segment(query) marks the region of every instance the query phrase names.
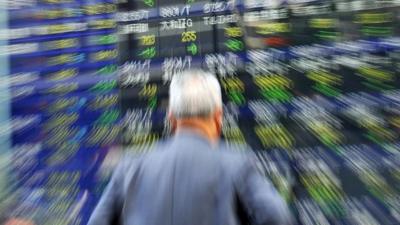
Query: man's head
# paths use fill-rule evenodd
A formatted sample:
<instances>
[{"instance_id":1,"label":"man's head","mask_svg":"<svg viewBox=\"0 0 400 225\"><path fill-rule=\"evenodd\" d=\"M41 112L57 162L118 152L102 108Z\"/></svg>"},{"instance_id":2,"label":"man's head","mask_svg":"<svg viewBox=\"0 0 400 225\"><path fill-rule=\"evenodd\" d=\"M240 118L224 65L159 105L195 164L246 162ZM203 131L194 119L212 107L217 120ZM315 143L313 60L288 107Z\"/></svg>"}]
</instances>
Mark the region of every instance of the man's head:
<instances>
[{"instance_id":1,"label":"man's head","mask_svg":"<svg viewBox=\"0 0 400 225\"><path fill-rule=\"evenodd\" d=\"M222 129L222 104L221 89L217 78L212 74L199 70L189 70L174 76L171 82L169 93L170 93L168 117L172 125L173 131L178 131L183 128L190 128L199 131L213 141L218 140Z\"/></svg>"}]
</instances>

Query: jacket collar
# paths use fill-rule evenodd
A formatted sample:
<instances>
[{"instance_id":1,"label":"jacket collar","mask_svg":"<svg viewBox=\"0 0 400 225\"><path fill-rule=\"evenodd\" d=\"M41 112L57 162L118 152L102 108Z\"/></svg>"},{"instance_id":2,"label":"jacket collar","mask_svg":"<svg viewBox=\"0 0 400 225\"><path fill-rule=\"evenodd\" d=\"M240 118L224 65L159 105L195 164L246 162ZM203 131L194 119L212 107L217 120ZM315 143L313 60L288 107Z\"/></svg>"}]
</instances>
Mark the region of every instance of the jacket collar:
<instances>
[{"instance_id":1,"label":"jacket collar","mask_svg":"<svg viewBox=\"0 0 400 225\"><path fill-rule=\"evenodd\" d=\"M213 145L212 144L207 138L202 135L198 133L194 130L192 129L186 128L181 130L172 137L172 143L186 143L184 144L191 143L189 144L194 146L201 145L205 145L211 148L213 148L218 147Z\"/></svg>"}]
</instances>

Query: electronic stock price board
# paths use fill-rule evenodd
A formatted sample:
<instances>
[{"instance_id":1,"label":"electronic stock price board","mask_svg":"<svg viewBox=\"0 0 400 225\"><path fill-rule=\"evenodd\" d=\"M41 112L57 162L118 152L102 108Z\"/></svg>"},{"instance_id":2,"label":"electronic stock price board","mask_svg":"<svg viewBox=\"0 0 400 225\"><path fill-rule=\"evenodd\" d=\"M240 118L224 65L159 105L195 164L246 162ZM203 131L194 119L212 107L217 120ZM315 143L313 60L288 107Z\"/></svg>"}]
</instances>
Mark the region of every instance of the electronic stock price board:
<instances>
[{"instance_id":1,"label":"electronic stock price board","mask_svg":"<svg viewBox=\"0 0 400 225\"><path fill-rule=\"evenodd\" d=\"M13 1L9 6L8 52L10 60L13 125L13 165L16 185L24 190L14 196L10 204L19 210L11 213L17 215L28 212L37 224L85 224L103 189L107 176L99 176L99 170L106 155L121 147L126 151L146 151L156 141L169 135L169 127L165 120L165 111L168 100L168 83L174 74L188 68L202 68L216 74L222 86L225 111L223 137L233 150L250 149L259 160L259 166L289 203L299 224L400 224L400 218L400 147L399 143L400 113L400 50L400 2L395 0L257 0L225 1L176 0L42 0L38 1Z\"/></svg>"},{"instance_id":2,"label":"electronic stock price board","mask_svg":"<svg viewBox=\"0 0 400 225\"><path fill-rule=\"evenodd\" d=\"M2 202L1 217L21 217L31 220L36 224L85 224L95 203L94 194L102 182L94 177L106 153L115 146L119 130L118 84L116 76L118 53L115 15L117 8L113 1L103 0L31 0L27 1L4 1L8 11L8 29L2 30L1 38L8 43L3 48L2 55L8 55L10 67L9 79L11 98L11 111L12 147L10 163L12 182L9 186L11 191Z\"/></svg>"},{"instance_id":3,"label":"electronic stock price board","mask_svg":"<svg viewBox=\"0 0 400 225\"><path fill-rule=\"evenodd\" d=\"M152 143L169 135L169 128L164 119L168 96L168 82L175 73L188 68L202 68L216 74L223 88L224 110L223 138L234 149L250 149L259 160L259 167L272 181L291 206L298 224L399 224L399 128L398 124L399 74L399 1L361 1L343 0L313 1L291 0L258 1L254 0L234 1L125 1L118 4L118 31L120 35L120 93L123 133L121 143L131 151L147 151Z\"/></svg>"}]
</instances>

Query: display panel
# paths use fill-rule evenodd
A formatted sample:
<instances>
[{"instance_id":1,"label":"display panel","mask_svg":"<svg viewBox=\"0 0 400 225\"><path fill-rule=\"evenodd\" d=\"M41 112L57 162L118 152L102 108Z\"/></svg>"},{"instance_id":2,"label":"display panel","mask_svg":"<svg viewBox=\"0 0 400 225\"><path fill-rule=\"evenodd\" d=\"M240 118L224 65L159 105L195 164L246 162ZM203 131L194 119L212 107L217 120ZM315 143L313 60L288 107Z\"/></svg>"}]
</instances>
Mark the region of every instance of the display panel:
<instances>
[{"instance_id":1,"label":"display panel","mask_svg":"<svg viewBox=\"0 0 400 225\"><path fill-rule=\"evenodd\" d=\"M292 207L298 224L356 224L367 218L375 224L395 224L399 222L396 218L395 201L389 200L400 193L392 185L398 188L399 180L394 178L399 164L389 166L381 161L398 154L397 144L399 127L393 122L395 117L393 97L398 91L397 65L398 9L394 2L326 1L245 1L243 5L230 1L217 1L203 6L203 11L196 14L191 10L189 15L180 15L181 18L191 18L195 21L202 17L204 23L197 25L208 29L203 42L195 42L198 49L207 44L211 49L197 55L188 53L171 37L179 35L181 31L171 32L167 44L177 48L160 47L161 59L149 61L149 83L138 83L123 87L121 99L127 115L126 119L129 140L123 143L132 151L147 151L153 142L169 135L169 129L164 117L168 99L168 82L175 73L185 69L201 67L216 74L221 84L225 106L223 137L230 147L238 150L251 149L260 161L260 166ZM134 61L138 66L145 61ZM353 216L361 210L363 215ZM379 194L378 189L387 190ZM365 167L357 167L361 162Z\"/></svg>"},{"instance_id":2,"label":"display panel","mask_svg":"<svg viewBox=\"0 0 400 225\"><path fill-rule=\"evenodd\" d=\"M124 152L147 152L155 142L170 136L170 128L165 117L168 100L168 83L175 74L185 69L202 68L216 75L222 87L224 104L223 138L233 151L247 151L256 157L261 170L273 183L291 207L298 224L366 224L399 224L399 198L399 156L399 88L400 56L399 52L400 18L399 1L312 0L236 1L159 0L83 1L61 1L48 0L36 2L15 2L9 9L8 51L10 62L12 115L13 173L18 190L10 202L11 215L29 214L37 224L85 224L100 196L117 156Z\"/></svg>"}]
</instances>

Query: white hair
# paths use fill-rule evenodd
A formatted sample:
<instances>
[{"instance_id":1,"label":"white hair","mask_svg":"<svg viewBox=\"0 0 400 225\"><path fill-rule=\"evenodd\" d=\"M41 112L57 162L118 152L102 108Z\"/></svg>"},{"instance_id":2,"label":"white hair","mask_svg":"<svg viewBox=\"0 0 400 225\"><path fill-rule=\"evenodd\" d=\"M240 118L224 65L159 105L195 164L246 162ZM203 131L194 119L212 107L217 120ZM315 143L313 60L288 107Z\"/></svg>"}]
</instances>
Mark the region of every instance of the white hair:
<instances>
[{"instance_id":1,"label":"white hair","mask_svg":"<svg viewBox=\"0 0 400 225\"><path fill-rule=\"evenodd\" d=\"M169 92L169 113L170 113L177 118L200 117L210 116L217 108L222 107L221 87L217 79L213 74L200 70L188 70L178 74L174 75L171 82Z\"/></svg>"}]
</instances>

